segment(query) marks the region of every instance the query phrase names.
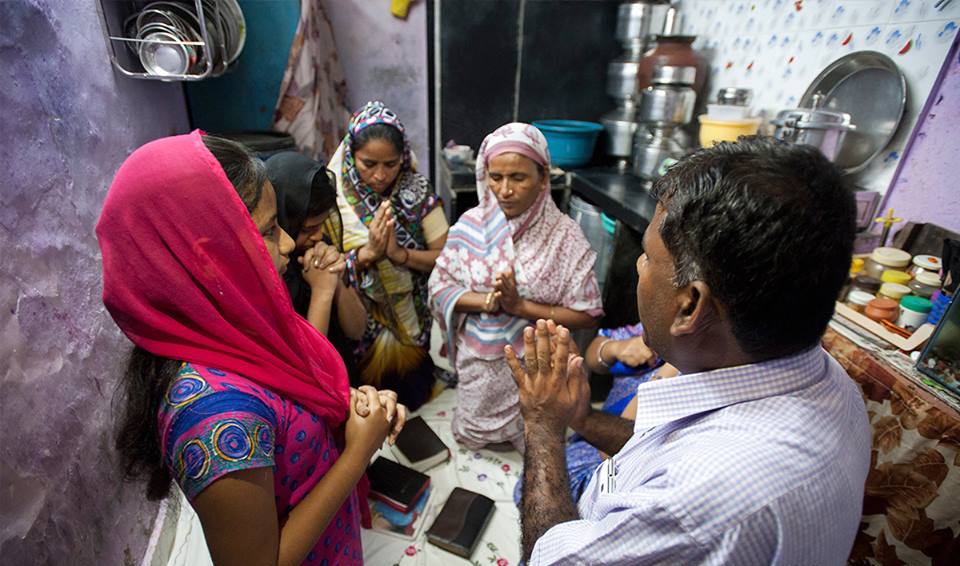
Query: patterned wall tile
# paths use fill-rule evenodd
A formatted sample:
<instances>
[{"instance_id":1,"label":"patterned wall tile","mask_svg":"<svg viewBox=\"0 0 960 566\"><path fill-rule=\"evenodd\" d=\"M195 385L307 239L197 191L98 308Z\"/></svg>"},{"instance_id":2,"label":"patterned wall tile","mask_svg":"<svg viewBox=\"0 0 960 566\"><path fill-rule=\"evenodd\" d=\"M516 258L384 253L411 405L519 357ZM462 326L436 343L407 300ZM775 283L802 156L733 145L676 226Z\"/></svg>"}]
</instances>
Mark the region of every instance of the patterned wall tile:
<instances>
[{"instance_id":1,"label":"patterned wall tile","mask_svg":"<svg viewBox=\"0 0 960 566\"><path fill-rule=\"evenodd\" d=\"M754 110L770 119L780 110L795 107L804 91L824 67L846 54L863 50L876 50L891 57L905 75L908 85L908 104L900 129L888 148L857 180L859 185L881 192L886 191L900 154L960 24L960 1L953 1L938 10L932 0L681 0L682 32L699 36L694 46L704 54L710 64L713 93L719 87L734 86L754 89Z\"/></svg>"}]
</instances>

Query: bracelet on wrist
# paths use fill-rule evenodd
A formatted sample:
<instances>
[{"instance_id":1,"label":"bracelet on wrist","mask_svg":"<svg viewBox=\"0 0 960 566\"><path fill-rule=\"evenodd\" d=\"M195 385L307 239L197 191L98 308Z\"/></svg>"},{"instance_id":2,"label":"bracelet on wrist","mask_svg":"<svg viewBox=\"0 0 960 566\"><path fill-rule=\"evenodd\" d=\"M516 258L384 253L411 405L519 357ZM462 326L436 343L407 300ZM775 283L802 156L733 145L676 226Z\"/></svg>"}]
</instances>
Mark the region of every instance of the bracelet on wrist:
<instances>
[{"instance_id":1,"label":"bracelet on wrist","mask_svg":"<svg viewBox=\"0 0 960 566\"><path fill-rule=\"evenodd\" d=\"M602 355L604 347L613 340L610 338L606 338L600 345L597 352L597 360L600 365L606 369L610 369L611 365L604 361Z\"/></svg>"},{"instance_id":2,"label":"bracelet on wrist","mask_svg":"<svg viewBox=\"0 0 960 566\"><path fill-rule=\"evenodd\" d=\"M484 301L483 310L485 312L491 312L492 301L496 291L492 290L487 293Z\"/></svg>"},{"instance_id":3,"label":"bracelet on wrist","mask_svg":"<svg viewBox=\"0 0 960 566\"><path fill-rule=\"evenodd\" d=\"M404 257L403 261L398 265L405 266L406 266L407 263L409 259L409 251L405 248L401 248L404 252Z\"/></svg>"}]
</instances>

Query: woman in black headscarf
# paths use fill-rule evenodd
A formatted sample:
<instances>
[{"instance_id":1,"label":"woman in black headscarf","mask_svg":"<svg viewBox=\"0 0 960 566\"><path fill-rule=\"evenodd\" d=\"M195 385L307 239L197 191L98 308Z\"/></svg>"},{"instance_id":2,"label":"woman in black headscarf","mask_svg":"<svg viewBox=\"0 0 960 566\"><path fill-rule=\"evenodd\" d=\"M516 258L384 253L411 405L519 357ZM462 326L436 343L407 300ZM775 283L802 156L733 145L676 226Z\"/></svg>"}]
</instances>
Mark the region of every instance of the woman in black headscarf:
<instances>
[{"instance_id":1,"label":"woman in black headscarf","mask_svg":"<svg viewBox=\"0 0 960 566\"><path fill-rule=\"evenodd\" d=\"M345 361L352 383L359 385L353 353L353 342L363 336L367 315L365 307L354 289L344 284L342 277L344 267L341 219L336 201L336 191L324 165L295 152L283 152L270 157L266 163L268 177L276 192L278 207L278 223L295 241L295 249L290 259L300 263L301 269L288 269L284 276L295 310L304 317L333 343Z\"/></svg>"}]
</instances>

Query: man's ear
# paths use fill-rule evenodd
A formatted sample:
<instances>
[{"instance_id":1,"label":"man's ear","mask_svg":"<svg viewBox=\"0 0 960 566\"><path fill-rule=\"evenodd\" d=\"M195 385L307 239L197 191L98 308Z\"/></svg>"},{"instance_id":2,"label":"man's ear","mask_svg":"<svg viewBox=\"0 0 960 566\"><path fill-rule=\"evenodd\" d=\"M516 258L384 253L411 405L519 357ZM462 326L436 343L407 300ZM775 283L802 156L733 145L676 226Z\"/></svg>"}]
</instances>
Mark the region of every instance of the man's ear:
<instances>
[{"instance_id":1,"label":"man's ear","mask_svg":"<svg viewBox=\"0 0 960 566\"><path fill-rule=\"evenodd\" d=\"M675 337L695 334L703 330L718 319L720 314L717 310L710 287L706 282L697 280L678 290L675 296L676 309L673 321L670 328L671 335Z\"/></svg>"}]
</instances>

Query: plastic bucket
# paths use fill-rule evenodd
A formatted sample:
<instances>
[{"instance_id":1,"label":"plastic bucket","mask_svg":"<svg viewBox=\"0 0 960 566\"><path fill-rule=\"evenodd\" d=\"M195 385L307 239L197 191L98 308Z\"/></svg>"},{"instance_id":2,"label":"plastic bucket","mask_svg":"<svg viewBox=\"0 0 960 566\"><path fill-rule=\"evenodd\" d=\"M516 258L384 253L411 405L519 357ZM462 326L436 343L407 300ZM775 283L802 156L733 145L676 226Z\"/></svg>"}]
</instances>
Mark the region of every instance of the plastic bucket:
<instances>
[{"instance_id":1,"label":"plastic bucket","mask_svg":"<svg viewBox=\"0 0 960 566\"><path fill-rule=\"evenodd\" d=\"M552 164L561 168L578 167L586 164L592 156L599 133L603 131L603 127L600 123L571 120L540 120L533 123L544 135L548 143Z\"/></svg>"}]
</instances>

